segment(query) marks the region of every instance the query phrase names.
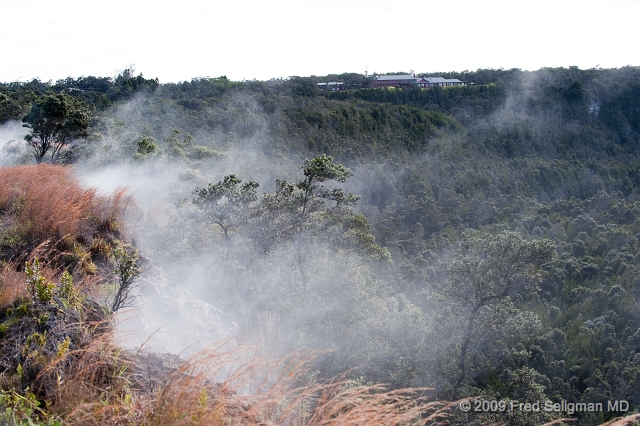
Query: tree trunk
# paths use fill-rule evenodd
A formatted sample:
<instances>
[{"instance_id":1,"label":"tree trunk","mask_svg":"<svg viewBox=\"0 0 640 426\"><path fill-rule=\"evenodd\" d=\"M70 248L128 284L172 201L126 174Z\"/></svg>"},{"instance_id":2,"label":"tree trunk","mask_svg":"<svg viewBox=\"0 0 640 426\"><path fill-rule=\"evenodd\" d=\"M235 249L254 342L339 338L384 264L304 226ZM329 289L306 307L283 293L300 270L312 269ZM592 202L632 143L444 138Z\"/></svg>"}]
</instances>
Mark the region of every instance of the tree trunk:
<instances>
[{"instance_id":1,"label":"tree trunk","mask_svg":"<svg viewBox=\"0 0 640 426\"><path fill-rule=\"evenodd\" d=\"M468 323L467 328L461 349L458 364L460 371L460 375L457 381L458 384L462 382L466 374L466 358L467 354L471 341L473 331L473 327L476 319L477 314L482 305L480 304L473 308L473 310Z\"/></svg>"}]
</instances>

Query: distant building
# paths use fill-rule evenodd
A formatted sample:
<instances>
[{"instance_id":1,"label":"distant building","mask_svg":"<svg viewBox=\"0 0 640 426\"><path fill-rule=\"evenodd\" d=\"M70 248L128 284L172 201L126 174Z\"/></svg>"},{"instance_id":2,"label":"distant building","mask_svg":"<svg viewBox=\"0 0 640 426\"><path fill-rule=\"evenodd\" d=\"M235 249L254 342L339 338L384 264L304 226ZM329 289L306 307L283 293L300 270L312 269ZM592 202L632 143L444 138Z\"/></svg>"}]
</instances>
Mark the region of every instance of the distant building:
<instances>
[{"instance_id":1,"label":"distant building","mask_svg":"<svg viewBox=\"0 0 640 426\"><path fill-rule=\"evenodd\" d=\"M405 87L412 86L418 83L419 79L410 74L411 75L386 75L378 76L376 80L372 82L372 88L389 87Z\"/></svg>"},{"instance_id":2,"label":"distant building","mask_svg":"<svg viewBox=\"0 0 640 426\"><path fill-rule=\"evenodd\" d=\"M329 90L333 91L344 90L344 83L342 82L320 82L322 83L317 83L317 87L321 90Z\"/></svg>"},{"instance_id":3,"label":"distant building","mask_svg":"<svg viewBox=\"0 0 640 426\"><path fill-rule=\"evenodd\" d=\"M419 78L411 74L409 75L386 75L378 76L376 80L372 82L372 88L389 87L413 87L415 86L423 88L454 86L462 86L470 84L465 81L461 81L458 79L447 79L440 77L431 77Z\"/></svg>"},{"instance_id":4,"label":"distant building","mask_svg":"<svg viewBox=\"0 0 640 426\"><path fill-rule=\"evenodd\" d=\"M423 87L421 88L452 86L461 86L468 85L468 82L464 81L460 81L459 79L447 79L440 77L428 77L420 79L417 83L418 87Z\"/></svg>"}]
</instances>

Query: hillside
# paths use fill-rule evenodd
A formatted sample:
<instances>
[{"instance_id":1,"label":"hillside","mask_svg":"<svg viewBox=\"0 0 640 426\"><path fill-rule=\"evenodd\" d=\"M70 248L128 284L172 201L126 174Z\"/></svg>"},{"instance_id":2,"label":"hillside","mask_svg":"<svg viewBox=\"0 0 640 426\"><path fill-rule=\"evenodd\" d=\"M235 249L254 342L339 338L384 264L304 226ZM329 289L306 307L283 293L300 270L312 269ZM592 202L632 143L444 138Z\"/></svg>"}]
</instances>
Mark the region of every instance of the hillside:
<instances>
[{"instance_id":1,"label":"hillside","mask_svg":"<svg viewBox=\"0 0 640 426\"><path fill-rule=\"evenodd\" d=\"M138 252L121 239L128 199L123 190L106 197L96 195L96 190L82 187L69 168L42 164L0 168L0 223L2 231L2 268L0 272L0 389L1 423L8 425L67 425L142 424L169 425L256 424L267 422L278 424L356 424L367 421L401 424L423 417L429 420L442 419L449 408L445 403L424 400L425 389L404 389L388 391L385 387L358 384L341 378L320 384L309 376L310 355L300 351L282 359L269 359L251 354L249 348L239 347L223 336L187 359L143 350L131 351L121 347L122 337L113 332L119 321L108 315L132 305L131 293L115 303L125 282L137 276ZM157 272L151 273L147 262L146 276L155 289L172 292L173 301L186 302L182 314L197 314L201 322L213 319L193 299L161 282ZM147 291L138 301L149 303L159 300ZM188 340L190 330L178 330ZM245 387L257 387L255 392L246 392ZM142 320L150 319L143 309Z\"/></svg>"},{"instance_id":2,"label":"hillside","mask_svg":"<svg viewBox=\"0 0 640 426\"><path fill-rule=\"evenodd\" d=\"M105 195L127 185L136 205L123 221L130 230L129 240L172 281L217 311L225 324L237 324L238 344L259 343L262 355L283 356L304 347L320 352L311 365L312 375L321 381L348 371L347 378L363 384L389 383L392 389L434 386L437 398L451 401L468 397L503 400L603 403L626 399L633 413L640 403L640 280L639 276L640 214L640 68L627 67L619 69L482 70L438 75L476 83L466 87L371 89L370 78L349 74L281 80L234 82L222 77L167 84L126 73L113 80L90 77L47 83L37 82L0 84L0 120L4 120L2 164L34 163L15 121L29 114L34 103L53 94L89 117L85 135L63 146L55 162L70 166L79 180ZM92 249L91 233L73 242L64 230L31 231L19 227L44 225L44 219L14 219L5 205L0 250L11 275L38 255L37 246L56 235L62 245L53 253ZM532 426L563 417L577 417L582 425L600 424L626 412L541 412L519 417L508 413L457 413L449 419L453 424L505 423ZM331 92L316 89L319 81L345 81L348 90ZM61 271L72 263L61 263L51 269ZM97 275L101 264L92 260Z\"/></svg>"}]
</instances>

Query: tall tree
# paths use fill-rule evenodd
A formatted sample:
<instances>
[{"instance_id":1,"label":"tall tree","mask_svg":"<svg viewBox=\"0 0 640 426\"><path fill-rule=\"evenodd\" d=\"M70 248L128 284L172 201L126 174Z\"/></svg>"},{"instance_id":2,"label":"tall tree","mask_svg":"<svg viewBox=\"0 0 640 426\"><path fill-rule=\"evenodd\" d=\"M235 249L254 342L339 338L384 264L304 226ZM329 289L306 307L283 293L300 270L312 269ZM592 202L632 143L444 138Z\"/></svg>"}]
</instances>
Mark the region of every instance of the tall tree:
<instances>
[{"instance_id":1,"label":"tall tree","mask_svg":"<svg viewBox=\"0 0 640 426\"><path fill-rule=\"evenodd\" d=\"M321 184L331 180L341 183L353 175L352 171L341 164L334 163L332 157L323 154L305 161L302 167L304 178L295 184L282 180L276 180L276 191L272 194L265 194L255 212L257 234L256 238L265 251L286 240L293 242L294 253L300 276L302 293L307 293L308 281L305 264L305 251L309 243L320 240L328 241L337 249L356 252L375 259L390 260L389 252L375 243L375 239L369 232L369 223L365 217L352 211L359 198L338 187L327 187Z\"/></svg>"},{"instance_id":2,"label":"tall tree","mask_svg":"<svg viewBox=\"0 0 640 426\"><path fill-rule=\"evenodd\" d=\"M310 160L305 160L302 167L305 178L296 185L298 190L296 196L298 203L298 217L296 223L298 229L295 247L297 261L303 286L303 293L307 290L308 283L303 264L302 247L305 230L309 228L308 219L314 212L318 212L327 201L335 201L336 207L356 205L357 197L352 194L345 194L341 188L333 188L329 189L318 185L330 179L341 183L353 175L352 171L341 164L335 164L332 157L323 154Z\"/></svg>"},{"instance_id":3,"label":"tall tree","mask_svg":"<svg viewBox=\"0 0 640 426\"><path fill-rule=\"evenodd\" d=\"M555 250L553 242L547 239L527 241L517 233L505 231L495 235L464 233L460 248L449 269L449 280L446 292L447 296L461 307L466 316L466 326L463 333L458 362L460 373L459 380L463 380L466 374L466 361L469 348L475 336L480 314L483 308L495 309L500 302L506 298L536 290L543 272L540 266L552 260Z\"/></svg>"},{"instance_id":4,"label":"tall tree","mask_svg":"<svg viewBox=\"0 0 640 426\"><path fill-rule=\"evenodd\" d=\"M62 148L74 139L86 137L90 119L88 112L83 102L64 93L45 95L34 102L30 111L22 120L24 127L31 129L31 133L25 136L26 143L32 148L37 163L42 162L47 152L51 151L51 161L55 162Z\"/></svg>"}]
</instances>

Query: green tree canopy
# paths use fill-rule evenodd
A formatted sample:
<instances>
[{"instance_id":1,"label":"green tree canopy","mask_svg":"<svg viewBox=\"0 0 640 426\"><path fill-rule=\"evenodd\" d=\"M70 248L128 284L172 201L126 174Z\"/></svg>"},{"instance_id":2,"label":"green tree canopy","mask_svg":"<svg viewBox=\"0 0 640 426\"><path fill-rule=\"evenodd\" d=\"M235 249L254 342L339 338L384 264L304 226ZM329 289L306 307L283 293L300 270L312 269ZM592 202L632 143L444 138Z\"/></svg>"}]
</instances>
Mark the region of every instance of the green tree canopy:
<instances>
[{"instance_id":1,"label":"green tree canopy","mask_svg":"<svg viewBox=\"0 0 640 426\"><path fill-rule=\"evenodd\" d=\"M446 293L449 298L462 307L466 314L467 323L462 340L459 359L460 379L463 379L466 373L466 362L467 354L475 334L480 313L483 308L492 306L504 299L536 289L542 274L541 265L552 260L555 253L555 245L549 239L528 241L515 232L505 231L495 235L464 233L460 248L449 269L449 278Z\"/></svg>"},{"instance_id":2,"label":"green tree canopy","mask_svg":"<svg viewBox=\"0 0 640 426\"><path fill-rule=\"evenodd\" d=\"M242 184L242 181L232 174L224 177L224 179L216 184L211 183L205 188L198 188L193 192L198 197L192 201L202 212L208 222L218 225L223 230L226 241L230 238L229 231L247 218L249 205L257 199L256 189L260 185L255 181L249 181Z\"/></svg>"},{"instance_id":3,"label":"green tree canopy","mask_svg":"<svg viewBox=\"0 0 640 426\"><path fill-rule=\"evenodd\" d=\"M23 111L23 109L19 102L4 94L0 92L0 123L1 123L19 116Z\"/></svg>"},{"instance_id":4,"label":"green tree canopy","mask_svg":"<svg viewBox=\"0 0 640 426\"><path fill-rule=\"evenodd\" d=\"M55 161L63 147L68 144L74 139L86 137L90 119L89 114L83 102L64 93L46 95L36 100L28 114L22 119L24 127L31 129L31 133L25 136L27 143L33 150L37 163L41 163L47 153L51 150L51 162Z\"/></svg>"}]
</instances>

